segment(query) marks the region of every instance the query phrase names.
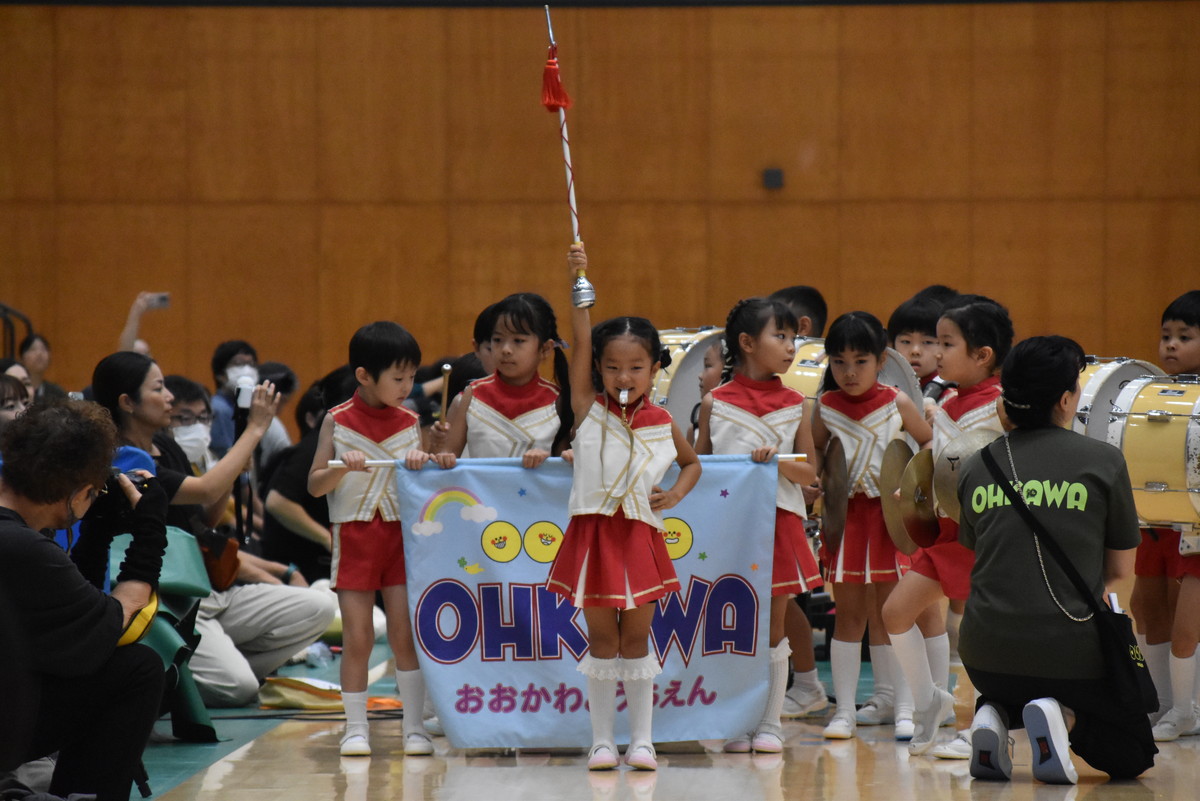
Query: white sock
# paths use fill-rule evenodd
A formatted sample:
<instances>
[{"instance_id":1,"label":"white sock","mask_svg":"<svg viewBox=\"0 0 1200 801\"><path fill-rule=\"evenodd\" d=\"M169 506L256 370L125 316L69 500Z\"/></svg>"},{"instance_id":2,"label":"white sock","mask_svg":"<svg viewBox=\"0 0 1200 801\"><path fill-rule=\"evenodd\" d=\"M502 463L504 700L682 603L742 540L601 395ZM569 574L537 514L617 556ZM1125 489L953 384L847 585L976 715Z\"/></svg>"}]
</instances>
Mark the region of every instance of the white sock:
<instances>
[{"instance_id":1,"label":"white sock","mask_svg":"<svg viewBox=\"0 0 1200 801\"><path fill-rule=\"evenodd\" d=\"M1193 655L1193 661L1197 664L1196 673L1196 679L1194 687L1194 693L1193 697L1197 704L1200 704L1200 649L1199 647Z\"/></svg>"},{"instance_id":2,"label":"white sock","mask_svg":"<svg viewBox=\"0 0 1200 801\"><path fill-rule=\"evenodd\" d=\"M904 676L911 690L915 709L924 709L932 703L935 690L925 646L925 639L915 625L901 634L890 634L892 648Z\"/></svg>"},{"instance_id":3,"label":"white sock","mask_svg":"<svg viewBox=\"0 0 1200 801\"><path fill-rule=\"evenodd\" d=\"M786 689L786 682L788 667L788 659L791 653L789 642L786 638L770 650L768 684L768 695L763 716L757 728L761 731L774 734L778 736L782 734L781 715Z\"/></svg>"},{"instance_id":4,"label":"white sock","mask_svg":"<svg viewBox=\"0 0 1200 801\"><path fill-rule=\"evenodd\" d=\"M793 688L811 692L818 691L824 693L825 689L819 678L818 671L816 668L806 671L793 671Z\"/></svg>"},{"instance_id":5,"label":"white sock","mask_svg":"<svg viewBox=\"0 0 1200 801\"><path fill-rule=\"evenodd\" d=\"M587 676L588 698L593 746L602 744L607 745L615 751L614 728L616 701L616 686L621 667L620 659L597 659L587 654L581 662L578 669Z\"/></svg>"},{"instance_id":6,"label":"white sock","mask_svg":"<svg viewBox=\"0 0 1200 801\"><path fill-rule=\"evenodd\" d=\"M895 695L894 708L894 717L895 721L904 720L911 720L914 712L914 701L912 691L896 656L894 647L889 645L886 649L886 657L888 661Z\"/></svg>"},{"instance_id":7,"label":"white sock","mask_svg":"<svg viewBox=\"0 0 1200 801\"><path fill-rule=\"evenodd\" d=\"M848 714L853 720L856 710L855 702L861 667L861 642L846 642L833 638L830 648L833 685L837 704L836 713L840 715Z\"/></svg>"},{"instance_id":8,"label":"white sock","mask_svg":"<svg viewBox=\"0 0 1200 801\"><path fill-rule=\"evenodd\" d=\"M1194 686L1196 675L1196 663L1193 657L1181 658L1177 657L1172 654L1169 661L1170 678L1173 702L1173 709L1176 715L1190 718L1193 713L1191 692Z\"/></svg>"},{"instance_id":9,"label":"white sock","mask_svg":"<svg viewBox=\"0 0 1200 801\"><path fill-rule=\"evenodd\" d=\"M927 660L930 668L930 674L935 686L944 690L949 690L950 666L950 639L947 633L924 639Z\"/></svg>"},{"instance_id":10,"label":"white sock","mask_svg":"<svg viewBox=\"0 0 1200 801\"><path fill-rule=\"evenodd\" d=\"M406 737L410 734L424 734L425 730L422 716L425 703L425 683L420 669L405 671L396 669L395 676L403 711L403 733Z\"/></svg>"},{"instance_id":11,"label":"white sock","mask_svg":"<svg viewBox=\"0 0 1200 801\"><path fill-rule=\"evenodd\" d=\"M368 691L354 692L348 692L342 691L342 697L346 718L345 737L356 736L369 737L369 727L367 714Z\"/></svg>"},{"instance_id":12,"label":"white sock","mask_svg":"<svg viewBox=\"0 0 1200 801\"><path fill-rule=\"evenodd\" d=\"M641 745L652 745L653 690L654 676L661 672L661 667L655 655L648 655L641 658L623 660L623 682L630 728L630 747Z\"/></svg>"},{"instance_id":13,"label":"white sock","mask_svg":"<svg viewBox=\"0 0 1200 801\"><path fill-rule=\"evenodd\" d=\"M1170 668L1170 642L1154 644L1146 644L1144 635L1137 635L1139 643L1157 692L1160 711L1170 708L1172 704L1172 686Z\"/></svg>"},{"instance_id":14,"label":"white sock","mask_svg":"<svg viewBox=\"0 0 1200 801\"><path fill-rule=\"evenodd\" d=\"M869 645L869 650L873 676L873 686L872 695L882 702L894 705L895 699L895 690L893 674L893 662L888 657L890 646L886 645Z\"/></svg>"}]
</instances>

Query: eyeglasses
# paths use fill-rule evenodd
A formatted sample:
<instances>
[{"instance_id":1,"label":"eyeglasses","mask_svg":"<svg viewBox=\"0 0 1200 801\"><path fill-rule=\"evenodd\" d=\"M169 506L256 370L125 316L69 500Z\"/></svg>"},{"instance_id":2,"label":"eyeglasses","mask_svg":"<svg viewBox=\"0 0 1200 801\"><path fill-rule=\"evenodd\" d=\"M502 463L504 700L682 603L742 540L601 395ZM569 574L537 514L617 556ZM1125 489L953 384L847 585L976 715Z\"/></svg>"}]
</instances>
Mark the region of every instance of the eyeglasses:
<instances>
[{"instance_id":1,"label":"eyeglasses","mask_svg":"<svg viewBox=\"0 0 1200 801\"><path fill-rule=\"evenodd\" d=\"M200 423L207 425L212 423L212 416L211 412L206 412L196 415L189 411L181 411L183 412L171 415L170 419L172 427L188 426Z\"/></svg>"}]
</instances>

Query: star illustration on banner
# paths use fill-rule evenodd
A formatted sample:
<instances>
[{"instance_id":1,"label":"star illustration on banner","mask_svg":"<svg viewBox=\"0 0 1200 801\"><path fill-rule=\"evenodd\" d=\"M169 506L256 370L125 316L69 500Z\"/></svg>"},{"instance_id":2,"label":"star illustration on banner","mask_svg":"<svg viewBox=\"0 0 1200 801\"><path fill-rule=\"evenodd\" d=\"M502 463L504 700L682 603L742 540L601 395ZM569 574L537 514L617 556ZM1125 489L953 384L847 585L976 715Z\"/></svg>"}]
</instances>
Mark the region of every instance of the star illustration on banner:
<instances>
[{"instance_id":1,"label":"star illustration on banner","mask_svg":"<svg viewBox=\"0 0 1200 801\"><path fill-rule=\"evenodd\" d=\"M701 560L706 560L708 557L706 552L700 552L697 557Z\"/></svg>"},{"instance_id":2,"label":"star illustration on banner","mask_svg":"<svg viewBox=\"0 0 1200 801\"><path fill-rule=\"evenodd\" d=\"M466 557L460 557L457 561L458 566L465 568L468 563Z\"/></svg>"},{"instance_id":3,"label":"star illustration on banner","mask_svg":"<svg viewBox=\"0 0 1200 801\"><path fill-rule=\"evenodd\" d=\"M726 489L722 489L720 492L720 497L725 498L729 496L729 491Z\"/></svg>"},{"instance_id":4,"label":"star illustration on banner","mask_svg":"<svg viewBox=\"0 0 1200 801\"><path fill-rule=\"evenodd\" d=\"M756 563L752 563L750 567L751 571L758 571L759 567L760 566Z\"/></svg>"},{"instance_id":5,"label":"star illustration on banner","mask_svg":"<svg viewBox=\"0 0 1200 801\"><path fill-rule=\"evenodd\" d=\"M527 494L527 490L524 488L520 488L518 491L518 495L521 497L525 497Z\"/></svg>"}]
</instances>

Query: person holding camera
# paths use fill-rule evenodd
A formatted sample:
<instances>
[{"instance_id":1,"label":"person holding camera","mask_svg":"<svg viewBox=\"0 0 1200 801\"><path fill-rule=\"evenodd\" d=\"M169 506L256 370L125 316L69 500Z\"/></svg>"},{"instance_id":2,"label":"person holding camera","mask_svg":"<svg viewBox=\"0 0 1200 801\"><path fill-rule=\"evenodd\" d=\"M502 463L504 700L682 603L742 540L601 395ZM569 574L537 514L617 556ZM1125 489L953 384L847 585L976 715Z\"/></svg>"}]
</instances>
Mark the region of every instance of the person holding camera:
<instances>
[{"instance_id":1,"label":"person holding camera","mask_svg":"<svg viewBox=\"0 0 1200 801\"><path fill-rule=\"evenodd\" d=\"M196 626L202 640L188 663L206 706L239 707L253 702L265 677L316 640L327 628L336 612L327 594L308 589L305 577L294 567L265 560L239 549L235 538L222 537L209 529L219 518L237 478L243 472L277 408L277 395L271 383L260 384L254 391L245 431L226 454L202 475L195 474L186 454L169 434L174 399L157 364L147 356L127 351L109 355L97 364L91 381L96 400L114 417L122 443L151 456L170 503L167 522L201 537L201 547L215 539L225 557L209 564L209 576L215 590L201 601Z\"/></svg>"},{"instance_id":2,"label":"person holding camera","mask_svg":"<svg viewBox=\"0 0 1200 801\"><path fill-rule=\"evenodd\" d=\"M158 712L164 684L162 661L152 649L136 644L117 647L137 614L149 604L157 583L165 545L166 494L151 476L111 476L110 467L118 432L102 407L81 400L36 403L7 426L0 440L0 638L4 649L0 672L0 772L10 771L25 762L59 752L49 792L64 797L73 793L93 793L99 801L126 801L145 745ZM108 595L99 588L104 579L104 560L94 559L121 530L133 533L133 540ZM77 555L68 556L44 531L71 527L82 518Z\"/></svg>"}]
</instances>

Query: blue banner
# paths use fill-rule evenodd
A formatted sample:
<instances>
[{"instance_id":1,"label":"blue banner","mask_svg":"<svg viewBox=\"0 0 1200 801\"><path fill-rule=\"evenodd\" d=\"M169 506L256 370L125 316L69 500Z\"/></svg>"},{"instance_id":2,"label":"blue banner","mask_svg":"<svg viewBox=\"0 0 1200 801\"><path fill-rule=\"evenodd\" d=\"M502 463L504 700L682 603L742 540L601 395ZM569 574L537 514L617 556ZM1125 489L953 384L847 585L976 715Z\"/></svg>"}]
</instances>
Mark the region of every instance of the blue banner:
<instances>
[{"instance_id":1,"label":"blue banner","mask_svg":"<svg viewBox=\"0 0 1200 801\"><path fill-rule=\"evenodd\" d=\"M418 653L429 691L450 739L457 748L590 746L591 736L586 703L586 678L575 669L589 646L583 613L544 585L566 528L572 466L554 458L533 470L521 468L519 459L469 459L449 471L430 466L416 472L397 467L408 576L408 592ZM703 457L702 479L680 505L666 512L665 538L682 590L658 601L649 646L664 664L655 682L654 734L657 741L729 738L753 730L765 705L769 642L768 633L777 469L774 461L757 465L744 456ZM624 698L618 689L617 739L628 743ZM679 471L673 467L662 484L670 487Z\"/></svg>"}]
</instances>

